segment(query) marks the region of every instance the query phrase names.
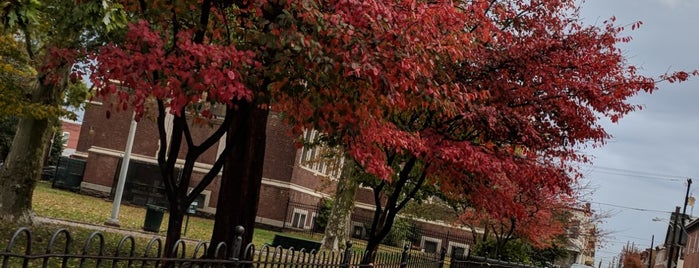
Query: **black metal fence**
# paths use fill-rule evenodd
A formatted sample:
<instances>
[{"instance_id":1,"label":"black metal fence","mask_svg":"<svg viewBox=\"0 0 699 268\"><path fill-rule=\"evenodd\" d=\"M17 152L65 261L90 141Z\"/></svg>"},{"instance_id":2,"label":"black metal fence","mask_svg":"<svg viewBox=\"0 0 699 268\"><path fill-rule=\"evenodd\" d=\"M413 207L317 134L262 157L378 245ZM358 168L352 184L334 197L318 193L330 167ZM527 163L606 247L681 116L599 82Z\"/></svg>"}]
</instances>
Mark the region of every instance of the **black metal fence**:
<instances>
[{"instance_id":1,"label":"black metal fence","mask_svg":"<svg viewBox=\"0 0 699 268\"><path fill-rule=\"evenodd\" d=\"M539 267L522 264L507 262L493 259L489 259L485 257L471 256L463 256L463 257L452 254L449 264L449 268L537 268Z\"/></svg>"},{"instance_id":2,"label":"black metal fence","mask_svg":"<svg viewBox=\"0 0 699 268\"><path fill-rule=\"evenodd\" d=\"M75 250L73 238L67 229L60 229L51 236L44 251L35 249L35 241L29 228L24 227L17 230L11 237L4 250L0 252L1 268L14 267L261 267L268 268L358 267L403 268L409 267L422 268L434 268L443 267L445 256L412 251L406 247L403 252L393 253L376 253L370 266L359 264L364 256L364 252L353 249L350 242L344 252L321 252L298 250L264 246L258 249L252 243L244 247L241 243L242 227L237 227L238 239L230 248L224 243L219 244L212 250L207 242L189 243L179 240L169 253L169 257L164 257L163 241L158 237L152 238L144 247L137 250L136 239L128 235L122 237L115 247L105 246L106 242L103 234L95 232L88 237L80 249ZM210 250L214 253L212 258L207 256ZM186 247L194 247L189 252Z\"/></svg>"}]
</instances>

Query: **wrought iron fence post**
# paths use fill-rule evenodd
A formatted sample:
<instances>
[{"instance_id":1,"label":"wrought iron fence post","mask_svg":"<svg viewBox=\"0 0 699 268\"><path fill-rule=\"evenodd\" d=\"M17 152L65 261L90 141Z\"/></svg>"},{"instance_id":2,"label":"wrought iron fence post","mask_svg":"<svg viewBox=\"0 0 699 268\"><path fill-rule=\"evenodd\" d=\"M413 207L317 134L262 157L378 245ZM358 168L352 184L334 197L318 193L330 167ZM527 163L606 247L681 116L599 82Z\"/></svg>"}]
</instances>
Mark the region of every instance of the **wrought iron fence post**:
<instances>
[{"instance_id":1,"label":"wrought iron fence post","mask_svg":"<svg viewBox=\"0 0 699 268\"><path fill-rule=\"evenodd\" d=\"M344 251L344 255L342 261L342 267L346 267L346 268L350 267L350 265L352 254L352 243L351 241L347 241L346 243L346 247Z\"/></svg>"},{"instance_id":2,"label":"wrought iron fence post","mask_svg":"<svg viewBox=\"0 0 699 268\"><path fill-rule=\"evenodd\" d=\"M240 259L240 250L242 246L242 236L245 231L245 227L239 225L235 227L234 234L234 239L233 244L231 248L231 253L230 258L233 259Z\"/></svg>"},{"instance_id":3,"label":"wrought iron fence post","mask_svg":"<svg viewBox=\"0 0 699 268\"><path fill-rule=\"evenodd\" d=\"M13 234L6 248L5 252L9 254L14 246L19 236L24 233L26 237L25 252L25 256L23 256L23 267L28 267L29 259L28 257L32 255L32 238L31 231L26 227L21 227ZM10 255L4 255L3 259L2 268L7 267L9 261Z\"/></svg>"},{"instance_id":4,"label":"wrought iron fence post","mask_svg":"<svg viewBox=\"0 0 699 268\"><path fill-rule=\"evenodd\" d=\"M439 262L439 266L437 267L443 267L444 265L447 252L447 249L443 247L442 246L441 250Z\"/></svg>"},{"instance_id":5,"label":"wrought iron fence post","mask_svg":"<svg viewBox=\"0 0 699 268\"><path fill-rule=\"evenodd\" d=\"M403 253L402 251L400 263L400 268L406 268L407 266L408 259L409 255L409 250L410 248L408 244L406 243L404 246Z\"/></svg>"}]
</instances>

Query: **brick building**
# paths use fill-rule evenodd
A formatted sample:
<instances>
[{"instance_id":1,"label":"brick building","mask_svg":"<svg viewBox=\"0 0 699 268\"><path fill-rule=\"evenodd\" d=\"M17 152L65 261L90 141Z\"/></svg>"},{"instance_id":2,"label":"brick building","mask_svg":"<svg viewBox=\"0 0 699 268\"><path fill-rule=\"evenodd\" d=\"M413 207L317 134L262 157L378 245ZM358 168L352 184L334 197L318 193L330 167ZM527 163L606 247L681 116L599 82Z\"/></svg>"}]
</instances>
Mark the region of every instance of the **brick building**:
<instances>
[{"instance_id":1,"label":"brick building","mask_svg":"<svg viewBox=\"0 0 699 268\"><path fill-rule=\"evenodd\" d=\"M277 115L271 114L267 123L267 140L257 222L268 226L306 230L311 230L322 199L332 197L335 187L334 177L339 169L332 167L338 163L309 160L318 154L319 147L297 149L287 127ZM86 108L76 152L72 156L87 160L81 191L108 196L115 187L120 163L124 153L132 112L112 112L108 120L106 116L109 106L94 102ZM131 157L124 201L139 204L152 202L158 199L151 197L158 192L151 189L158 187L157 163L156 156L159 149L157 125L155 121L155 115L146 114L138 123ZM438 251L442 248L446 249L448 255L452 252L467 253L472 241L470 230L455 227L446 222L424 221L417 220L416 224L422 231L417 243L424 251ZM354 236L363 237L366 233L366 222L374 212L373 193L368 189L361 189L357 192L351 232ZM223 140L202 155L196 164L190 187L196 185L224 148ZM213 214L217 205L218 191L221 177L217 177L204 191L198 200L198 211ZM204 139L213 129L209 126L193 126L192 130L195 141ZM307 139L318 133L307 132ZM166 117L166 125L173 119Z\"/></svg>"},{"instance_id":2,"label":"brick building","mask_svg":"<svg viewBox=\"0 0 699 268\"><path fill-rule=\"evenodd\" d=\"M681 258L683 257L683 267L699 267L699 219L695 219L686 225L685 229L687 233L687 239L685 247L682 252Z\"/></svg>"},{"instance_id":3,"label":"brick building","mask_svg":"<svg viewBox=\"0 0 699 268\"><path fill-rule=\"evenodd\" d=\"M82 123L80 122L69 120L61 120L61 125L62 135L65 142L63 152L62 154L65 156L70 156L76 151L80 134Z\"/></svg>"}]
</instances>

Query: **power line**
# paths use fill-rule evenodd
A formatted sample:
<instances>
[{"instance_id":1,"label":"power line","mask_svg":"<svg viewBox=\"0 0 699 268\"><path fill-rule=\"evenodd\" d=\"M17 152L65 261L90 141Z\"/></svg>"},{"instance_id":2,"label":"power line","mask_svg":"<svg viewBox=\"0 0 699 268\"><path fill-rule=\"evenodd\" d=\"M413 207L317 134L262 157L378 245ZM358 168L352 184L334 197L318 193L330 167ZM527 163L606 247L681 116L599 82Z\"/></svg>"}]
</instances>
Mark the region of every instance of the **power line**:
<instances>
[{"instance_id":1,"label":"power line","mask_svg":"<svg viewBox=\"0 0 699 268\"><path fill-rule=\"evenodd\" d=\"M610 171L615 172L629 173L641 175L646 176L664 178L668 178L685 179L689 176L682 176L659 173L656 173L644 171L634 170L625 169L609 167L595 165L590 167L593 169L598 169Z\"/></svg>"},{"instance_id":2,"label":"power line","mask_svg":"<svg viewBox=\"0 0 699 268\"><path fill-rule=\"evenodd\" d=\"M642 179L660 181L679 182L683 182L686 180L684 179L675 178L663 177L659 177L649 175L631 174L632 173L627 174L614 172L604 171L594 171L592 172L599 173L609 175L614 175L618 176L631 177L637 179Z\"/></svg>"},{"instance_id":3,"label":"power line","mask_svg":"<svg viewBox=\"0 0 699 268\"><path fill-rule=\"evenodd\" d=\"M639 211L644 212L650 212L669 213L673 213L669 211L658 210L642 208L640 208L625 206L612 204L600 202L596 202L592 201L594 202L589 202L592 203L602 205L626 209Z\"/></svg>"},{"instance_id":4,"label":"power line","mask_svg":"<svg viewBox=\"0 0 699 268\"><path fill-rule=\"evenodd\" d=\"M615 234L617 235L613 235L615 236L624 237L634 239L636 240L651 241L651 239L638 237L625 235Z\"/></svg>"}]
</instances>

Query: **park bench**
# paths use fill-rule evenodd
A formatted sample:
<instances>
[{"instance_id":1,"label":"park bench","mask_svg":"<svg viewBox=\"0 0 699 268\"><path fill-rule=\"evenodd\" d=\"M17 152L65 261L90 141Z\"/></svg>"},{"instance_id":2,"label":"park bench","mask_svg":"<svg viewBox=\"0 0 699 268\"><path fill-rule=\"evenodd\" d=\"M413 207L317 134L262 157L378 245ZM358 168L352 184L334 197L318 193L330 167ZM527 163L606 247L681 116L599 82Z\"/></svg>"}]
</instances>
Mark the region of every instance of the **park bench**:
<instances>
[{"instance_id":1,"label":"park bench","mask_svg":"<svg viewBox=\"0 0 699 268\"><path fill-rule=\"evenodd\" d=\"M275 234L271 246L275 247L280 246L286 249L293 247L294 250L298 250L303 249L307 252L309 252L312 250L318 251L320 249L321 243L316 241L288 236L279 234Z\"/></svg>"}]
</instances>

